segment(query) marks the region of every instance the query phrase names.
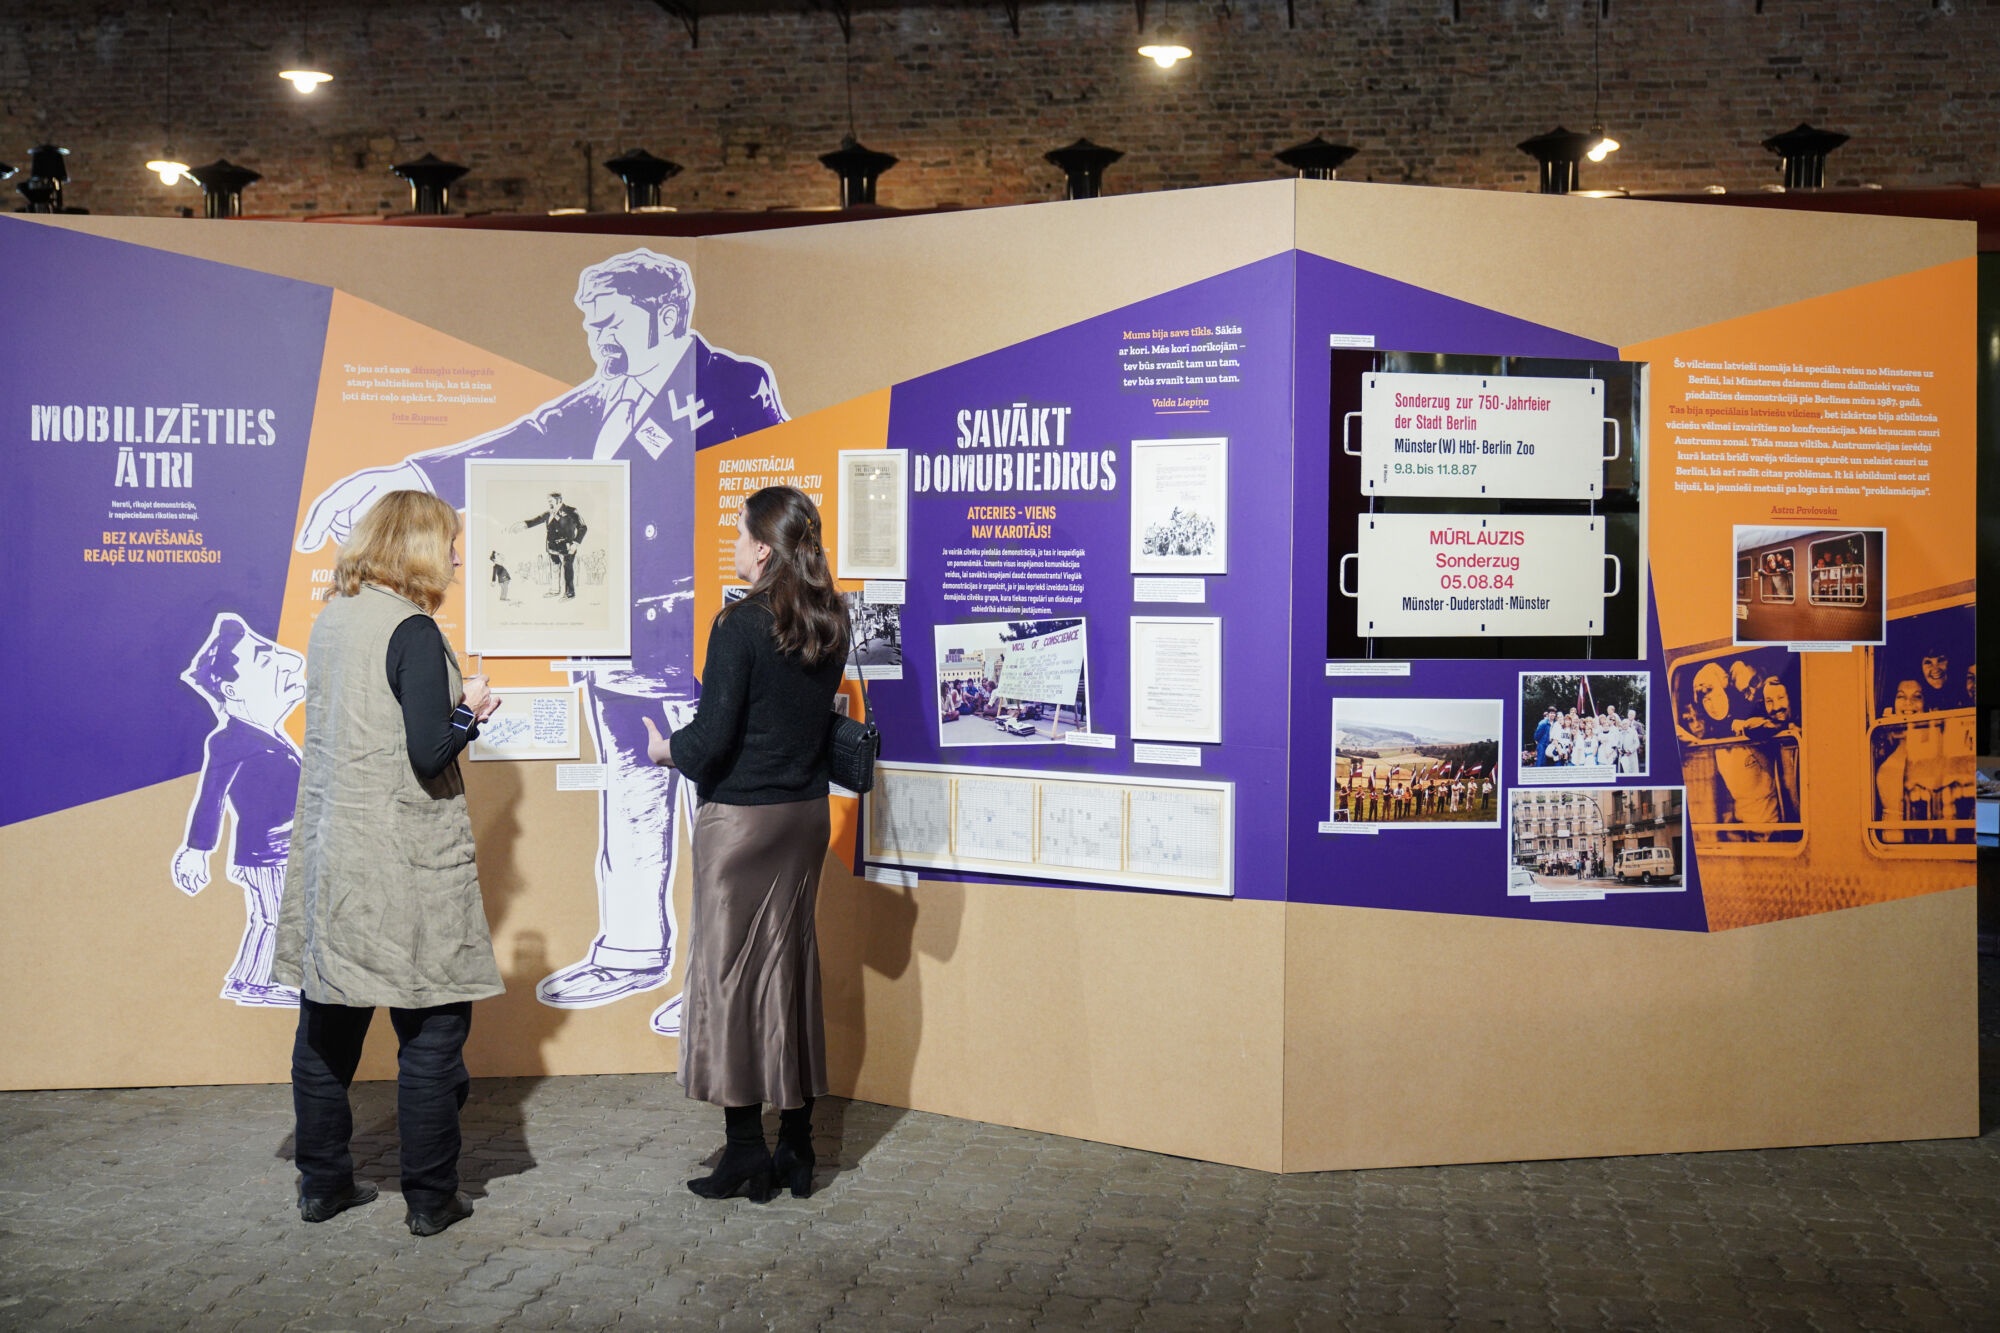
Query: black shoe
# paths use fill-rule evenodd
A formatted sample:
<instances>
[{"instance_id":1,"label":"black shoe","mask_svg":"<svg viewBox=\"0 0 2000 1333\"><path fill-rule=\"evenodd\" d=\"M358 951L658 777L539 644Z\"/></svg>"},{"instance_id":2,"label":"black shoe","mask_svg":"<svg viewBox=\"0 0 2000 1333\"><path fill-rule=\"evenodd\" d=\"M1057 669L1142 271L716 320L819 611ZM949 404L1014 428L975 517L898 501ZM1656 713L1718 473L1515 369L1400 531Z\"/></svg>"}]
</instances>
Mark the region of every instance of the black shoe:
<instances>
[{"instance_id":1,"label":"black shoe","mask_svg":"<svg viewBox=\"0 0 2000 1333\"><path fill-rule=\"evenodd\" d=\"M379 1195L375 1185L364 1183L352 1183L342 1192L331 1196L317 1197L301 1195L298 1206L301 1219L308 1223L322 1223L344 1211L373 1201Z\"/></svg>"},{"instance_id":2,"label":"black shoe","mask_svg":"<svg viewBox=\"0 0 2000 1333\"><path fill-rule=\"evenodd\" d=\"M757 1203L769 1202L775 1195L778 1187L773 1174L772 1156L761 1141L753 1145L731 1142L725 1149L715 1171L709 1176L687 1180L687 1188L698 1196L709 1199L724 1199L741 1196Z\"/></svg>"},{"instance_id":3,"label":"black shoe","mask_svg":"<svg viewBox=\"0 0 2000 1333\"><path fill-rule=\"evenodd\" d=\"M781 1140L772 1152L774 1181L777 1188L788 1189L794 1198L809 1198L812 1192L816 1156L809 1140L799 1146Z\"/></svg>"},{"instance_id":4,"label":"black shoe","mask_svg":"<svg viewBox=\"0 0 2000 1333\"><path fill-rule=\"evenodd\" d=\"M794 1198L807 1198L812 1194L816 1156L812 1144L811 1114L814 1099L807 1098L802 1107L781 1111L778 1141L772 1155L775 1183L780 1188L788 1188Z\"/></svg>"},{"instance_id":5,"label":"black shoe","mask_svg":"<svg viewBox=\"0 0 2000 1333\"><path fill-rule=\"evenodd\" d=\"M449 1200L432 1211L421 1211L413 1207L406 1213L406 1224L411 1234L421 1237L437 1235L456 1223L473 1215L473 1208L463 1195L455 1193Z\"/></svg>"}]
</instances>

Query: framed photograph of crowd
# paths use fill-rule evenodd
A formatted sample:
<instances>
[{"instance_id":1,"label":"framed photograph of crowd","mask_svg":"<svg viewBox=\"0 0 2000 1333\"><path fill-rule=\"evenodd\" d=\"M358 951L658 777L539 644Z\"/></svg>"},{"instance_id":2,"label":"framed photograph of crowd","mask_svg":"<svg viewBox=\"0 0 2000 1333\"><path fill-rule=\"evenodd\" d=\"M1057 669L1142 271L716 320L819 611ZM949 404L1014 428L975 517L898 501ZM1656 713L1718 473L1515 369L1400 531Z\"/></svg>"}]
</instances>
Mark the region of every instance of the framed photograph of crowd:
<instances>
[{"instance_id":1,"label":"framed photograph of crowd","mask_svg":"<svg viewBox=\"0 0 2000 1333\"><path fill-rule=\"evenodd\" d=\"M1131 458L1131 572L1135 574L1219 574L1227 572L1228 520L1228 443L1226 438L1133 440Z\"/></svg>"},{"instance_id":2,"label":"framed photograph of crowd","mask_svg":"<svg viewBox=\"0 0 2000 1333\"><path fill-rule=\"evenodd\" d=\"M1518 781L1525 785L1609 782L1623 777L1646 776L1649 771L1648 735L1650 676L1643 672L1521 672L1517 743Z\"/></svg>"},{"instance_id":3,"label":"framed photograph of crowd","mask_svg":"<svg viewBox=\"0 0 2000 1333\"><path fill-rule=\"evenodd\" d=\"M1334 698L1332 705L1331 797L1329 819L1333 822L1404 828L1437 827L1498 827L1503 709L1502 700L1379 698Z\"/></svg>"},{"instance_id":4,"label":"framed photograph of crowd","mask_svg":"<svg viewBox=\"0 0 2000 1333\"><path fill-rule=\"evenodd\" d=\"M629 465L626 461L509 461L476 459L466 462L464 565L467 649L471 652L500 657L628 657L632 606Z\"/></svg>"}]
</instances>

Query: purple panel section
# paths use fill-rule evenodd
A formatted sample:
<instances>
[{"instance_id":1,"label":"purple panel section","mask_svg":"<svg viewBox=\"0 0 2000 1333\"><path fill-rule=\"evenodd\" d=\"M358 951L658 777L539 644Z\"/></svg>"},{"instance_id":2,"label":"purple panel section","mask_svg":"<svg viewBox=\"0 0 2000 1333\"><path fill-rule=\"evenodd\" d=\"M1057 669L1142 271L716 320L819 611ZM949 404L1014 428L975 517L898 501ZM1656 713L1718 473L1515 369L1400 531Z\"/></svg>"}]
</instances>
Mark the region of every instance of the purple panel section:
<instances>
[{"instance_id":1,"label":"purple panel section","mask_svg":"<svg viewBox=\"0 0 2000 1333\"><path fill-rule=\"evenodd\" d=\"M179 679L222 611L234 612L261 635L276 634L332 289L13 219L0 219L0 249L11 279L0 292L0 326L12 331L0 370L0 439L7 449L6 498L13 516L0 540L7 576L0 590L0 621L11 628L3 685L14 748L0 790L0 823L16 822L196 772L215 717L202 697ZM85 552L122 550L124 559L86 561ZM107 542L106 533L127 534L124 546Z\"/></svg>"},{"instance_id":2,"label":"purple panel section","mask_svg":"<svg viewBox=\"0 0 2000 1333\"><path fill-rule=\"evenodd\" d=\"M1504 700L1503 755L1518 726L1519 674L1534 671L1649 671L1653 680L1648 722L1649 776L1625 778L1616 785L1631 787L1680 786L1679 763L1657 623L1648 626L1649 656L1643 661L1417 660L1409 678L1327 678L1325 672L1328 578L1327 489L1330 483L1330 334L1370 335L1382 350L1616 360L1615 348L1314 256L1298 257L1292 596L1292 718L1289 898L1301 902L1697 931L1707 929L1694 858L1689 854L1685 892L1613 895L1599 902L1535 903L1506 895L1509 844L1504 812L1516 765L1503 757L1502 827L1487 829L1411 829L1372 836L1318 833L1329 807L1332 699L1339 697L1487 698Z\"/></svg>"},{"instance_id":3,"label":"purple panel section","mask_svg":"<svg viewBox=\"0 0 2000 1333\"><path fill-rule=\"evenodd\" d=\"M1283 501L1290 470L1292 256L1286 253L897 386L890 405L889 446L932 458L958 455L959 412L1013 406L1067 406L1065 452L1112 452L1117 483L1113 489L914 493L910 522L911 570L903 616L905 680L869 684L889 760L1173 778L1223 779L1235 783L1235 893L1241 898L1283 899L1285 882L1286 618L1282 608L1290 569L1289 507ZM1086 618L1091 728L1119 738L1111 751L1063 746L940 746L933 626L1013 619L944 598L945 551L1000 544L1074 552L1085 593L1080 607L1054 606L1052 615ZM1204 576L1205 604L1135 604L1129 557L1131 440L1212 437L1229 439L1228 573ZM1203 746L1199 769L1133 764L1129 728L1129 616L1142 613L1223 618L1223 744ZM1125 389L1120 349L1138 346L1128 335L1158 330L1166 343L1211 341L1203 334L1174 340L1174 331L1237 326L1236 384ZM970 506L1053 504L1058 512L1049 539L1004 543L971 539ZM1154 398L1207 397L1205 414L1176 414L1156 407Z\"/></svg>"}]
</instances>

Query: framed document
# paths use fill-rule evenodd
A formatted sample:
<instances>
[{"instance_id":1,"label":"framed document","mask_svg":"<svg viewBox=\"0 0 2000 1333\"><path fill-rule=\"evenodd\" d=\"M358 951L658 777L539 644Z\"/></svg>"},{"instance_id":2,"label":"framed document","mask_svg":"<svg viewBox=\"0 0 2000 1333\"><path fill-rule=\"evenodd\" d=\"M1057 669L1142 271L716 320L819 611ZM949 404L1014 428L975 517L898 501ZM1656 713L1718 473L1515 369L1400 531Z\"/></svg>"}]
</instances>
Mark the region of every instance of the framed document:
<instances>
[{"instance_id":1,"label":"framed document","mask_svg":"<svg viewBox=\"0 0 2000 1333\"><path fill-rule=\"evenodd\" d=\"M476 761L580 758L579 692L574 685L529 688L499 687L491 691L501 704L481 725L479 734L467 748L468 758Z\"/></svg>"},{"instance_id":2,"label":"framed document","mask_svg":"<svg viewBox=\"0 0 2000 1333\"><path fill-rule=\"evenodd\" d=\"M625 461L509 461L473 459L466 463L466 523L464 565L467 647L470 652L503 657L624 657L630 655L631 555L629 464Z\"/></svg>"},{"instance_id":3,"label":"framed document","mask_svg":"<svg viewBox=\"0 0 2000 1333\"><path fill-rule=\"evenodd\" d=\"M899 449L840 450L838 460L835 577L845 580L865 579L898 580L907 579L907 537L908 451Z\"/></svg>"},{"instance_id":4,"label":"framed document","mask_svg":"<svg viewBox=\"0 0 2000 1333\"><path fill-rule=\"evenodd\" d=\"M1187 439L1141 440L1132 441L1131 474L1131 573L1226 573L1228 488L1226 437Z\"/></svg>"},{"instance_id":5,"label":"framed document","mask_svg":"<svg viewBox=\"0 0 2000 1333\"><path fill-rule=\"evenodd\" d=\"M1131 687L1130 735L1136 740L1156 740L1198 743L1221 743L1221 621L1220 617L1133 616L1130 623Z\"/></svg>"}]
</instances>

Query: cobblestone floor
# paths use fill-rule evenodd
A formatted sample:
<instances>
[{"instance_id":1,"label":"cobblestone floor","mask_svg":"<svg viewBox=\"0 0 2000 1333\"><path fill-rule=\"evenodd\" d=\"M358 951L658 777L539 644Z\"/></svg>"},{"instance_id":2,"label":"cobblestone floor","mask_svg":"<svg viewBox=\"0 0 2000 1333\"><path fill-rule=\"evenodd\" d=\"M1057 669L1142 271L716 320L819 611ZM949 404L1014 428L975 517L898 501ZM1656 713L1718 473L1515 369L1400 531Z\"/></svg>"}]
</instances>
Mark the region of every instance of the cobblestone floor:
<instances>
[{"instance_id":1,"label":"cobblestone floor","mask_svg":"<svg viewBox=\"0 0 2000 1333\"><path fill-rule=\"evenodd\" d=\"M1278 1176L833 1099L821 1117L821 1190L808 1201L704 1203L679 1185L718 1144L718 1117L657 1076L479 1081L467 1113L466 1181L478 1214L437 1239L408 1236L397 1197L392 1086L357 1088L357 1157L384 1197L316 1228L295 1216L285 1087L238 1087L0 1094L0 1328L172 1330L689 1329L746 1330L1370 1330L1592 1328L1690 1330L2000 1329L2000 962L1982 960L1982 1137L1974 1140Z\"/></svg>"}]
</instances>

